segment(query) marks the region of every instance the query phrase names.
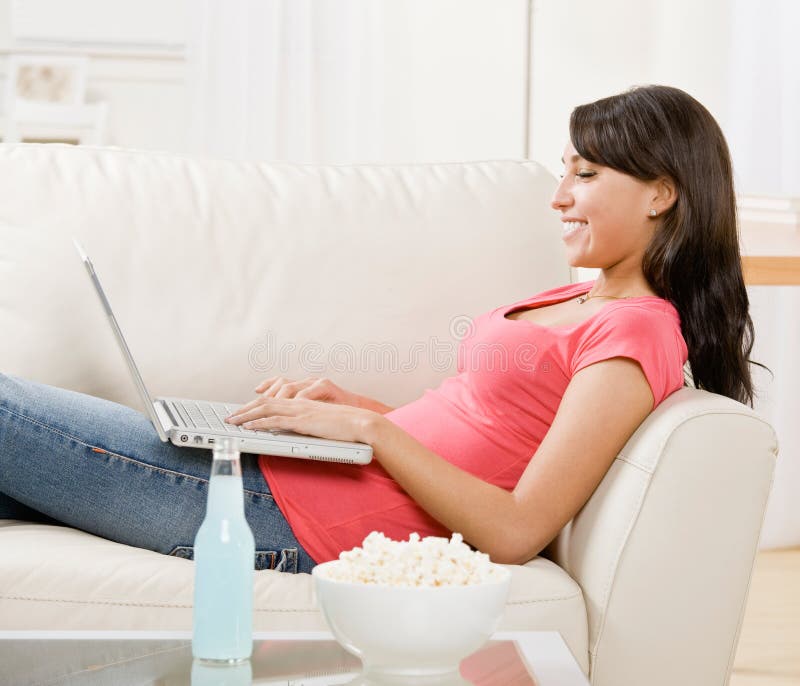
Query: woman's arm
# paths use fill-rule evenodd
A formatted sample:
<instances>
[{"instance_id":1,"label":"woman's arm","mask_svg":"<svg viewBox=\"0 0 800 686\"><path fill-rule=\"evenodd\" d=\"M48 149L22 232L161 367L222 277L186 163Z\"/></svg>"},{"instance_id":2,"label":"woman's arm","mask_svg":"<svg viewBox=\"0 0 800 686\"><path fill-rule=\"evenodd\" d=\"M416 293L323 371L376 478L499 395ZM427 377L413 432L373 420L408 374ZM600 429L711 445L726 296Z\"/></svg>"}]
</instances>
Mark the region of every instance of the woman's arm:
<instances>
[{"instance_id":1,"label":"woman's arm","mask_svg":"<svg viewBox=\"0 0 800 686\"><path fill-rule=\"evenodd\" d=\"M383 417L376 416L367 425L363 440L373 446L375 458L423 509L449 529L463 534L465 540L500 563L521 564L535 557L577 513L590 497L631 435L653 408L653 395L641 367L628 358L615 358L589 366L575 374L562 399L553 424L512 492L490 484L445 461Z\"/></svg>"},{"instance_id":2,"label":"woman's arm","mask_svg":"<svg viewBox=\"0 0 800 686\"><path fill-rule=\"evenodd\" d=\"M355 407L298 398L260 398L241 409L227 421L255 429L284 429L321 437L371 444L375 459L424 510L450 530L460 532L466 541L500 563L523 563L535 557L579 511L597 487L623 446L653 407L653 394L640 366L628 358L614 358L582 368L570 381L550 429L512 492L486 482L442 459L379 413Z\"/></svg>"},{"instance_id":3,"label":"woman's arm","mask_svg":"<svg viewBox=\"0 0 800 686\"><path fill-rule=\"evenodd\" d=\"M366 396L356 395L356 407L372 411L382 415L392 411L394 408L379 401Z\"/></svg>"}]
</instances>

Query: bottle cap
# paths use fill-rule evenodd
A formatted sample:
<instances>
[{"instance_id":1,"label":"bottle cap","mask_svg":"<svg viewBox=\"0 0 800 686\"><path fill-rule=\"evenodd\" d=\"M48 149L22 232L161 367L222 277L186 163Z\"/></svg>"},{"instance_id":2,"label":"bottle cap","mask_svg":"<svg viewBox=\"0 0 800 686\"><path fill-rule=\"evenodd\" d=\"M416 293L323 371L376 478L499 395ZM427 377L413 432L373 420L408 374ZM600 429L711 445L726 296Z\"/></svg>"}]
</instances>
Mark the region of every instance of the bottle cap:
<instances>
[{"instance_id":1,"label":"bottle cap","mask_svg":"<svg viewBox=\"0 0 800 686\"><path fill-rule=\"evenodd\" d=\"M239 459L239 452L236 441L231 437L221 437L215 445L213 453L214 459Z\"/></svg>"}]
</instances>

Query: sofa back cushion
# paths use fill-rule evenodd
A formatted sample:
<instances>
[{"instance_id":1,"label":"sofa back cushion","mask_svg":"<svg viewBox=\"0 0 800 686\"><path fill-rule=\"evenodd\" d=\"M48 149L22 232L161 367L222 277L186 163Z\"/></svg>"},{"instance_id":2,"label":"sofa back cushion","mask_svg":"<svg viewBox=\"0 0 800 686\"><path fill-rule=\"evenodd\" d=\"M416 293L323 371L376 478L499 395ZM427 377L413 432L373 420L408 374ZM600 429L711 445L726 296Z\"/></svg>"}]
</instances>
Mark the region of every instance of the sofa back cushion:
<instances>
[{"instance_id":1,"label":"sofa back cushion","mask_svg":"<svg viewBox=\"0 0 800 686\"><path fill-rule=\"evenodd\" d=\"M468 331L470 317L571 280L561 249L559 220L548 204L556 179L532 161L495 161L442 164L321 166L237 162L155 153L58 145L0 145L0 331L2 371L142 407L69 237L76 236L88 251L151 394L205 397L231 401L248 400L255 385L265 377L327 375L344 386L394 405L408 402L455 370L458 339Z\"/></svg>"}]
</instances>

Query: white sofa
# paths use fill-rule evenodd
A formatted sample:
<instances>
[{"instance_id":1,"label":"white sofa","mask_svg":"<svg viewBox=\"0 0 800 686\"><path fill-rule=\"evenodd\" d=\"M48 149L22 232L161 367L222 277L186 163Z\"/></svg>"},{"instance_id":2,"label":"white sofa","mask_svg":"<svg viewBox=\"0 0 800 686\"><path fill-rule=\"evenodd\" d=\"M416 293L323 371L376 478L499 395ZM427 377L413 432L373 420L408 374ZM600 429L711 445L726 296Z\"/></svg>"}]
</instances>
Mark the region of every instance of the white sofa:
<instances>
[{"instance_id":1,"label":"white sofa","mask_svg":"<svg viewBox=\"0 0 800 686\"><path fill-rule=\"evenodd\" d=\"M325 372L344 386L393 405L409 401L453 371L458 336L468 317L570 280L561 249L559 223L548 202L556 180L535 162L516 160L419 165L302 166L194 159L175 155L52 145L0 145L0 371L103 396L138 407L137 396L68 238L76 234L91 254L152 393L247 400L256 382L278 371L292 377ZM685 387L665 401L634 434L586 506L540 557L513 569L513 584L501 629L558 630L594 685L724 685L731 669L777 451L773 429L748 408L722 397ZM0 523L0 629L188 629L191 622L193 562L107 541L70 528L5 520ZM256 574L256 629L326 629L315 602L310 576L263 571ZM353 364L341 350L384 352Z\"/></svg>"}]
</instances>

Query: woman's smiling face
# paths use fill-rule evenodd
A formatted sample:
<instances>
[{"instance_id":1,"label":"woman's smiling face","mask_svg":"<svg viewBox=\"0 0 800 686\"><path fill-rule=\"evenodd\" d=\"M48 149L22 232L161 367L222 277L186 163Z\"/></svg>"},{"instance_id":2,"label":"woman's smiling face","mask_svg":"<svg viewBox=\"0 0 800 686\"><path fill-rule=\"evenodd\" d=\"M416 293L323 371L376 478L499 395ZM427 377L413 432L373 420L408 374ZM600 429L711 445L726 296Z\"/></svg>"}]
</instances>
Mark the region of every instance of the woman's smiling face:
<instances>
[{"instance_id":1,"label":"woman's smiling face","mask_svg":"<svg viewBox=\"0 0 800 686\"><path fill-rule=\"evenodd\" d=\"M562 238L566 245L568 262L571 266L610 269L619 265L634 267L640 263L657 224L648 215L656 200L656 182L646 182L604 166L587 161L580 156L570 141L566 146L562 160L565 166L564 173L551 201L551 207L560 212L564 230Z\"/></svg>"}]
</instances>

